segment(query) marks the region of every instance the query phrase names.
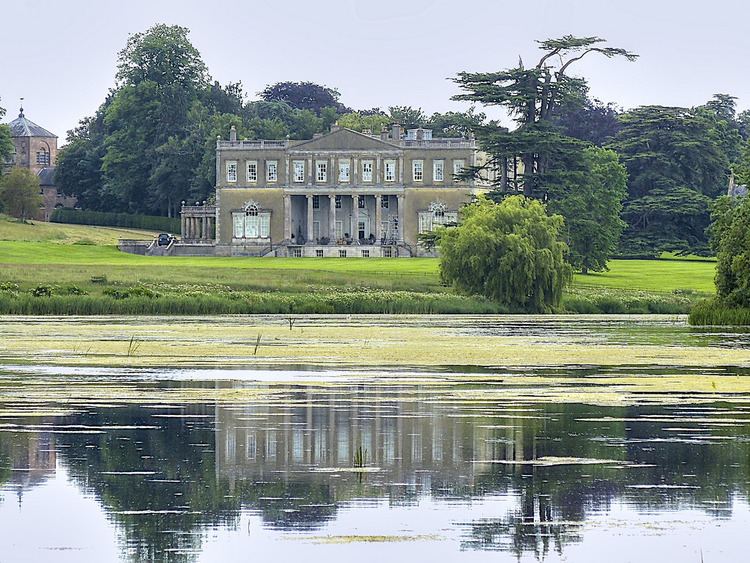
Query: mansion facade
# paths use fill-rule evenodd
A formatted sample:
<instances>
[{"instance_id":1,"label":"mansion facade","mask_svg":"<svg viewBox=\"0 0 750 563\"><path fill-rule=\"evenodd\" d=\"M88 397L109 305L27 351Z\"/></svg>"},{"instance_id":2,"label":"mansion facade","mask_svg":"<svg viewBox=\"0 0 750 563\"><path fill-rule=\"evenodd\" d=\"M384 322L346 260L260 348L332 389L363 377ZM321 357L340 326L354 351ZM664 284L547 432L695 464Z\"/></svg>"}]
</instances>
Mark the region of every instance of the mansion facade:
<instances>
[{"instance_id":1,"label":"mansion facade","mask_svg":"<svg viewBox=\"0 0 750 563\"><path fill-rule=\"evenodd\" d=\"M198 206L182 207L182 243L211 243L217 255L320 257L385 257L426 255L427 251L418 244L418 235L441 225L457 224L459 207L471 200L476 190L473 180L459 179L462 169L475 165L477 151L474 139L452 138L432 138L430 130L414 129L404 133L397 124L377 135L361 133L334 125L330 132L308 140L239 140L233 127L228 141L218 139L216 155L216 207Z\"/></svg>"}]
</instances>

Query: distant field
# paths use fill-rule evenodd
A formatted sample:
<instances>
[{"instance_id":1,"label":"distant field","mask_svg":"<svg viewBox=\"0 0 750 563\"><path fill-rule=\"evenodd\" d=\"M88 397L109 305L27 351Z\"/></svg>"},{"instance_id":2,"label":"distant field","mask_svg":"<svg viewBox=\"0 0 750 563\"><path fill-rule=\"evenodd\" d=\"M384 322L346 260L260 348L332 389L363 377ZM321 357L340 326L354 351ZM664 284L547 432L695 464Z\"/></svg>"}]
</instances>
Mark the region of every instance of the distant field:
<instances>
[{"instance_id":1,"label":"distant field","mask_svg":"<svg viewBox=\"0 0 750 563\"><path fill-rule=\"evenodd\" d=\"M160 291L181 292L181 288L202 286L208 291L279 292L298 295L363 290L400 291L448 296L453 290L440 284L438 259L386 259L336 258L314 259L201 257L147 257L122 253L114 246L118 238L151 238L155 233L114 228L42 223L22 225L0 217L0 282L18 283L23 292L39 284L76 285L92 295L102 294L102 286L92 283L92 278L105 276L109 285L126 286L139 285L158 286ZM708 295L713 293L714 261L663 259L659 260L613 260L608 272L575 276L570 302L576 299L618 300L626 296L641 299L644 291L650 300L670 300L676 294Z\"/></svg>"}]
</instances>

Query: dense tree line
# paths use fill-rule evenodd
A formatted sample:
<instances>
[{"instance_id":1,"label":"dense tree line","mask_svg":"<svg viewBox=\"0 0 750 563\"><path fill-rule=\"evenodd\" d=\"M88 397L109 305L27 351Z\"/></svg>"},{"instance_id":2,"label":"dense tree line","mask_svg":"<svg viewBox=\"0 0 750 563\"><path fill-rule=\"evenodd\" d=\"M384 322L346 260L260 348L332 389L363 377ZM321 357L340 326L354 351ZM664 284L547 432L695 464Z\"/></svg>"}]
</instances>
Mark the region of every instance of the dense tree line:
<instances>
[{"instance_id":1,"label":"dense tree line","mask_svg":"<svg viewBox=\"0 0 750 563\"><path fill-rule=\"evenodd\" d=\"M197 50L189 41L187 29L179 26L156 25L145 32L132 35L118 57L117 83L94 115L81 121L79 127L69 132L66 146L60 153L57 179L63 191L77 196L83 208L101 211L139 213L176 216L181 201L202 201L212 197L215 180L215 145L217 136L226 137L231 126L236 126L240 138L305 139L326 131L338 120L358 130L370 129L375 133L394 120L412 126L435 125L437 135L460 135L485 118L482 114L452 112L425 117L421 110L408 107L391 108L388 114L379 110L355 112L342 103L337 90L309 82L283 82L267 86L255 101L246 101L241 83L220 84L212 80Z\"/></svg>"},{"instance_id":2,"label":"dense tree line","mask_svg":"<svg viewBox=\"0 0 750 563\"><path fill-rule=\"evenodd\" d=\"M571 262L581 270L602 270L613 253L656 256L663 251L696 253L709 252L707 231L710 203L725 191L731 169L742 183L750 179L750 151L746 148L750 131L750 112L737 113L734 97L720 93L701 107L690 108L646 106L625 111L613 104L591 98L585 79L571 74L580 58L591 56L636 60L637 54L610 46L599 37L564 37L539 42L541 58L528 67L520 59L516 66L496 72L459 74L456 80L464 92L455 98L483 106L502 106L516 123L510 130L477 109L428 115L420 107L402 106L354 110L344 105L338 90L309 82L283 82L267 86L255 101L247 99L240 82L222 85L212 79L196 48L189 41L187 28L159 25L132 36L118 57L117 82L97 111L68 134L68 142L59 157L58 180L64 191L76 195L84 209L176 216L181 201L202 201L212 197L215 177L215 141L234 125L240 138L309 138L334 124L376 134L395 121L407 128L430 127L436 137L476 135L482 149L490 156L486 166L501 169L490 196L496 201L518 193L546 202L551 212L563 215ZM0 154L8 147L0 127Z\"/></svg>"}]
</instances>

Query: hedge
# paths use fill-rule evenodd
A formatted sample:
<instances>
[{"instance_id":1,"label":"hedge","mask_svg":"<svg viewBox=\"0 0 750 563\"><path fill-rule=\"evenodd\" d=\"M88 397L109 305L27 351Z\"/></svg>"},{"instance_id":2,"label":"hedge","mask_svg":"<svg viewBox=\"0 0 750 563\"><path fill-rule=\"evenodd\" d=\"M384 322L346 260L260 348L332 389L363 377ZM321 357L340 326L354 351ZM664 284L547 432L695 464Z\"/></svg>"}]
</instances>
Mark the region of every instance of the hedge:
<instances>
[{"instance_id":1,"label":"hedge","mask_svg":"<svg viewBox=\"0 0 750 563\"><path fill-rule=\"evenodd\" d=\"M55 209L50 219L50 222L101 226L122 227L165 232L180 233L180 219L156 216L122 213L115 213L61 208Z\"/></svg>"}]
</instances>

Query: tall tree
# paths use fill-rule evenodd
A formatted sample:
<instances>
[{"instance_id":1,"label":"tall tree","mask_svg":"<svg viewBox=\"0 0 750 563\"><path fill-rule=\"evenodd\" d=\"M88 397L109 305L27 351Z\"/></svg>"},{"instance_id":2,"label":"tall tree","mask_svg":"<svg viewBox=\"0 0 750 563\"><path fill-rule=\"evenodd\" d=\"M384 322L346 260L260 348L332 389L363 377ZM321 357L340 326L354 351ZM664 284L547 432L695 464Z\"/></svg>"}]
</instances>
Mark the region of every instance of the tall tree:
<instances>
[{"instance_id":1,"label":"tall tree","mask_svg":"<svg viewBox=\"0 0 750 563\"><path fill-rule=\"evenodd\" d=\"M527 68L521 59L516 67L496 72L484 73L459 73L456 81L466 93L453 97L458 100L465 100L504 107L517 123L517 128L511 132L492 125L478 129L477 136L484 150L490 154L489 166L504 167L508 159L520 159L523 163L523 171L517 186L510 186L513 190L521 188L528 197L543 197L551 184L559 182L553 162L580 153L582 146L558 130L551 119L556 108L578 98L586 85L582 79L570 76L568 72L575 63L593 53L609 58L622 57L632 62L638 56L622 48L607 47L603 39L596 37L578 37L567 35L561 38L538 42L543 54L534 67ZM508 190L508 185L501 185L501 189Z\"/></svg>"},{"instance_id":2,"label":"tall tree","mask_svg":"<svg viewBox=\"0 0 750 563\"><path fill-rule=\"evenodd\" d=\"M10 135L10 128L5 124L0 124L0 173L2 173L2 165L10 158L13 153L14 147ZM6 115L6 110L2 107L0 107L0 120Z\"/></svg>"},{"instance_id":3,"label":"tall tree","mask_svg":"<svg viewBox=\"0 0 750 563\"><path fill-rule=\"evenodd\" d=\"M663 251L694 252L707 252L707 238L705 231L709 223L709 207L711 199L725 192L729 174L729 158L723 150L714 115L702 108L692 109L675 107L645 106L629 111L621 116L622 128L610 145L619 155L628 172L628 195L623 214L628 226L623 236L622 249L624 253L636 255L656 255Z\"/></svg>"},{"instance_id":4,"label":"tall tree","mask_svg":"<svg viewBox=\"0 0 750 563\"><path fill-rule=\"evenodd\" d=\"M574 97L552 110L551 119L561 130L563 134L599 146L603 146L615 136L621 127L618 118L620 112L614 104L610 103L606 104L596 99L590 98L587 91L583 91L578 98Z\"/></svg>"},{"instance_id":5,"label":"tall tree","mask_svg":"<svg viewBox=\"0 0 750 563\"><path fill-rule=\"evenodd\" d=\"M310 82L292 82L286 81L273 84L268 86L259 94L262 100L269 102L278 101L287 103L292 108L312 111L319 115L324 108L334 107L338 114L351 111L339 101L340 93L335 89Z\"/></svg>"},{"instance_id":6,"label":"tall tree","mask_svg":"<svg viewBox=\"0 0 750 563\"><path fill-rule=\"evenodd\" d=\"M28 169L15 167L0 178L0 202L7 213L23 222L32 217L39 209L42 203L42 198L40 191L39 177Z\"/></svg>"},{"instance_id":7,"label":"tall tree","mask_svg":"<svg viewBox=\"0 0 750 563\"><path fill-rule=\"evenodd\" d=\"M585 274L591 271L601 271L606 269L608 259L617 249L625 223L620 217L627 191L627 174L625 168L619 161L617 154L612 151L590 146L583 151L584 168L570 177L566 183L566 192L557 194L548 204L550 212L561 214L565 219L565 228L570 249L570 260L573 266L581 270Z\"/></svg>"}]
</instances>

